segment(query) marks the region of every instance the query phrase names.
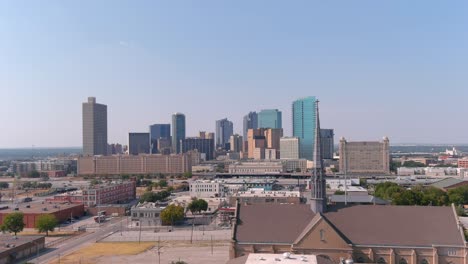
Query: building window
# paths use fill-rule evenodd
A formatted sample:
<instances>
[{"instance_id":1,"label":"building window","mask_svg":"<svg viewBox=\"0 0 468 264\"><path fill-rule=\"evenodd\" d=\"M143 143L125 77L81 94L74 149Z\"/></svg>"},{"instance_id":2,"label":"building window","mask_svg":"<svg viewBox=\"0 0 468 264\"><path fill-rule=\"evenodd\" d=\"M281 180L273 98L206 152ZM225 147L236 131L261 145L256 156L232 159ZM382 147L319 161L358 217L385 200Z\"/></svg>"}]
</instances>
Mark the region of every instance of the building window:
<instances>
[{"instance_id":1,"label":"building window","mask_svg":"<svg viewBox=\"0 0 468 264\"><path fill-rule=\"evenodd\" d=\"M364 257L360 256L362 257L358 257L356 261L356 263L365 263L365 261Z\"/></svg>"},{"instance_id":2,"label":"building window","mask_svg":"<svg viewBox=\"0 0 468 264\"><path fill-rule=\"evenodd\" d=\"M325 230L321 229L320 232L320 239L321 241L325 241Z\"/></svg>"},{"instance_id":3,"label":"building window","mask_svg":"<svg viewBox=\"0 0 468 264\"><path fill-rule=\"evenodd\" d=\"M455 249L448 249L448 253L447 251L448 256L456 256L457 254L457 250Z\"/></svg>"},{"instance_id":4,"label":"building window","mask_svg":"<svg viewBox=\"0 0 468 264\"><path fill-rule=\"evenodd\" d=\"M401 258L399 262L399 264L407 264L407 263L406 259L402 258Z\"/></svg>"},{"instance_id":5,"label":"building window","mask_svg":"<svg viewBox=\"0 0 468 264\"><path fill-rule=\"evenodd\" d=\"M381 257L377 260L377 263L382 264L386 263L385 259Z\"/></svg>"},{"instance_id":6,"label":"building window","mask_svg":"<svg viewBox=\"0 0 468 264\"><path fill-rule=\"evenodd\" d=\"M420 264L429 264L428 260L424 259L423 259Z\"/></svg>"}]
</instances>

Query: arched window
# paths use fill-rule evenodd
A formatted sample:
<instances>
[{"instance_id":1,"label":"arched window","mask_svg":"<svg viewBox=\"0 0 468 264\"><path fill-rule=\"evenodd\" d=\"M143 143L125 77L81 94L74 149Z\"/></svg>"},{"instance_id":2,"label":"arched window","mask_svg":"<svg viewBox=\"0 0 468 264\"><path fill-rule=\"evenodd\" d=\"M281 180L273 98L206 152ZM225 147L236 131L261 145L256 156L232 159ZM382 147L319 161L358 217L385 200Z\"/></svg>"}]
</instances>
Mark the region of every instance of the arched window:
<instances>
[{"instance_id":1,"label":"arched window","mask_svg":"<svg viewBox=\"0 0 468 264\"><path fill-rule=\"evenodd\" d=\"M360 256L362 257L358 257L356 261L356 263L365 263L366 262L364 258L365 257Z\"/></svg>"},{"instance_id":2,"label":"arched window","mask_svg":"<svg viewBox=\"0 0 468 264\"><path fill-rule=\"evenodd\" d=\"M429 261L425 259L424 258L421 262L421 264L429 264Z\"/></svg>"},{"instance_id":3,"label":"arched window","mask_svg":"<svg viewBox=\"0 0 468 264\"><path fill-rule=\"evenodd\" d=\"M377 263L381 264L385 264L386 262L384 258L380 257L377 261Z\"/></svg>"},{"instance_id":4,"label":"arched window","mask_svg":"<svg viewBox=\"0 0 468 264\"><path fill-rule=\"evenodd\" d=\"M325 241L325 230L321 229L320 232L320 239L321 241Z\"/></svg>"},{"instance_id":5,"label":"arched window","mask_svg":"<svg viewBox=\"0 0 468 264\"><path fill-rule=\"evenodd\" d=\"M407 263L406 259L402 258L401 258L399 262L399 264L407 264Z\"/></svg>"}]
</instances>

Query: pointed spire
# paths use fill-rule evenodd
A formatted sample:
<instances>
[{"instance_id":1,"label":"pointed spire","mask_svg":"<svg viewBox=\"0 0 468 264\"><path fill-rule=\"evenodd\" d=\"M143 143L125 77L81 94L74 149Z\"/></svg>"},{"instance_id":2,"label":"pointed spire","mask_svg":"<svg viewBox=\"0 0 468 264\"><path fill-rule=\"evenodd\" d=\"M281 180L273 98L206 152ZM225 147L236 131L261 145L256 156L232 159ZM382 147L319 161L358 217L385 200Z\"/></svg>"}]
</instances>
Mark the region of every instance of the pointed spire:
<instances>
[{"instance_id":1,"label":"pointed spire","mask_svg":"<svg viewBox=\"0 0 468 264\"><path fill-rule=\"evenodd\" d=\"M317 99L315 106L315 112L316 116L315 125L315 133L313 158L314 166L312 177L312 192L311 209L316 213L322 213L326 211L326 201L327 203L326 195L326 191L325 187L326 185L324 177L323 166L323 161L321 153L321 139L320 130L319 107L319 102Z\"/></svg>"}]
</instances>

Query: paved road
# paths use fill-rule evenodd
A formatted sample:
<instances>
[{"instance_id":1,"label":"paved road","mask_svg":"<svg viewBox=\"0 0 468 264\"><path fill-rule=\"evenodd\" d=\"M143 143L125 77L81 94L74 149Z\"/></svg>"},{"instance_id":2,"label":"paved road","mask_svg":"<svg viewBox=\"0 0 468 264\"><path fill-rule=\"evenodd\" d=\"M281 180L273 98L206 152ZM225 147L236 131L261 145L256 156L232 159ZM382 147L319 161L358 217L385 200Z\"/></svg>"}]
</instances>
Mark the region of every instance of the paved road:
<instances>
[{"instance_id":1,"label":"paved road","mask_svg":"<svg viewBox=\"0 0 468 264\"><path fill-rule=\"evenodd\" d=\"M37 264L45 264L51 261L56 260L61 256L64 256L73 252L84 246L97 241L107 236L112 233L120 230L121 224L128 220L125 218L116 218L106 223L99 229L95 231L87 233L83 235L65 242L63 244L57 245L52 249L48 249L41 254L38 258L31 258L27 260L23 261L23 263L27 261Z\"/></svg>"}]
</instances>

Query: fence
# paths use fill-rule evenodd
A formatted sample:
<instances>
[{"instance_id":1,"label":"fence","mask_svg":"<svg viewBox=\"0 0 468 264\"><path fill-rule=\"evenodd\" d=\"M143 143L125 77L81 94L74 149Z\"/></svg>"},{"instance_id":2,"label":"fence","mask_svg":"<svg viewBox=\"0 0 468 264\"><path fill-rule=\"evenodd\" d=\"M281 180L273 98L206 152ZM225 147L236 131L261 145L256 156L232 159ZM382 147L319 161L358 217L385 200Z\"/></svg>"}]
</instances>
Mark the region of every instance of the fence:
<instances>
[{"instance_id":1,"label":"fence","mask_svg":"<svg viewBox=\"0 0 468 264\"><path fill-rule=\"evenodd\" d=\"M147 235L147 234L140 236L136 235L129 235L127 234L120 236L118 231L112 235L107 237L100 241L101 242L152 242L165 241L163 242L172 241L176 241L193 242L198 243L203 242L222 241L226 241L230 240L230 235L221 234L219 235L192 235L194 236L186 235L180 235L182 236L176 235L175 236L169 235Z\"/></svg>"}]
</instances>

